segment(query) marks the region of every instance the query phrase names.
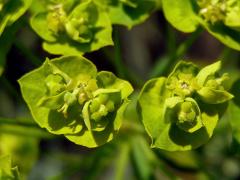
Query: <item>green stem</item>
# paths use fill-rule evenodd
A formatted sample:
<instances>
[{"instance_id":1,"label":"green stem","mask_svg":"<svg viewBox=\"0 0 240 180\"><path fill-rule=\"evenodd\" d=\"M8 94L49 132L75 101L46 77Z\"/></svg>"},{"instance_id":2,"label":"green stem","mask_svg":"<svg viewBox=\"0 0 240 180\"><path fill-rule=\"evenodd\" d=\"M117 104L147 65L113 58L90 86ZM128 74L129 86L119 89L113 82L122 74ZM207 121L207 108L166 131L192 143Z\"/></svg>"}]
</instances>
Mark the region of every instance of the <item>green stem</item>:
<instances>
[{"instance_id":1,"label":"green stem","mask_svg":"<svg viewBox=\"0 0 240 180\"><path fill-rule=\"evenodd\" d=\"M201 28L199 28L194 32L192 33L190 37L181 44L180 45L177 49L177 51L175 57L176 58L181 58L188 50L197 39L202 32L203 32L203 28L199 27Z\"/></svg>"},{"instance_id":2,"label":"green stem","mask_svg":"<svg viewBox=\"0 0 240 180\"><path fill-rule=\"evenodd\" d=\"M0 130L1 134L9 134L19 136L25 136L39 138L45 138L47 139L55 137L51 134L43 130L38 126L34 123L28 122L24 122L21 120L14 119L8 118L4 118L0 117Z\"/></svg>"},{"instance_id":3,"label":"green stem","mask_svg":"<svg viewBox=\"0 0 240 180\"><path fill-rule=\"evenodd\" d=\"M236 63L230 60L232 59L236 59L231 57L235 55L234 54L233 50L227 47L224 47L224 48L218 58L218 59L222 61L222 67L226 67L230 65L232 65L232 63Z\"/></svg>"},{"instance_id":4,"label":"green stem","mask_svg":"<svg viewBox=\"0 0 240 180\"><path fill-rule=\"evenodd\" d=\"M165 72L169 72L170 68L171 70L173 65L174 66L176 62L177 61L184 56L184 55L192 45L197 39L199 36L203 31L203 29L202 28L198 28L195 32L193 32L189 38L179 45L174 56L170 59L168 68L167 68Z\"/></svg>"},{"instance_id":5,"label":"green stem","mask_svg":"<svg viewBox=\"0 0 240 180\"><path fill-rule=\"evenodd\" d=\"M152 71L151 71L149 76L152 78L152 77L161 76L165 74L168 74L169 72L179 59L181 59L188 50L196 40L202 32L203 30L202 28L198 28L195 32L193 32L189 38L179 45L174 54L172 55L170 54L166 57L165 55L164 57L159 59L156 64ZM169 46L168 52L169 51L171 50L172 53L172 47ZM171 40L170 43L172 42Z\"/></svg>"},{"instance_id":6,"label":"green stem","mask_svg":"<svg viewBox=\"0 0 240 180\"><path fill-rule=\"evenodd\" d=\"M0 124L16 125L20 126L29 127L39 127L35 124L37 123L27 122L25 121L27 120L23 120L8 118L0 117ZM28 119L27 121L29 121Z\"/></svg>"},{"instance_id":7,"label":"green stem","mask_svg":"<svg viewBox=\"0 0 240 180\"><path fill-rule=\"evenodd\" d=\"M166 37L167 41L166 43L167 45L167 53L170 55L174 55L176 51L176 38L174 30L168 23L167 25L167 31L166 35L167 33L167 39Z\"/></svg>"},{"instance_id":8,"label":"green stem","mask_svg":"<svg viewBox=\"0 0 240 180\"><path fill-rule=\"evenodd\" d=\"M35 138L50 139L55 138L53 137L56 137L51 134L40 129L36 128L25 128L23 132L23 130L19 130L11 129L0 128L1 130L1 134L8 134L18 136L22 136Z\"/></svg>"},{"instance_id":9,"label":"green stem","mask_svg":"<svg viewBox=\"0 0 240 180\"><path fill-rule=\"evenodd\" d=\"M127 79L133 83L137 86L141 86L143 82L143 80L141 79L134 73L125 66L122 59L121 44L120 40L119 33L118 29L114 29L114 49L114 58L111 58L111 54L106 51L104 51L104 53L113 65L115 68L117 72L118 77L122 78Z\"/></svg>"},{"instance_id":10,"label":"green stem","mask_svg":"<svg viewBox=\"0 0 240 180\"><path fill-rule=\"evenodd\" d=\"M130 148L128 144L127 143L123 143L120 147L120 154L119 154L117 159L116 162L116 167L115 178L113 179L117 180L120 180L125 179L125 173L127 166L128 168L129 158Z\"/></svg>"},{"instance_id":11,"label":"green stem","mask_svg":"<svg viewBox=\"0 0 240 180\"><path fill-rule=\"evenodd\" d=\"M114 64L119 77L125 78L127 73L124 65L122 61L121 50L121 46L120 42L119 33L117 29L115 29L114 32L114 41L115 55Z\"/></svg>"}]
</instances>

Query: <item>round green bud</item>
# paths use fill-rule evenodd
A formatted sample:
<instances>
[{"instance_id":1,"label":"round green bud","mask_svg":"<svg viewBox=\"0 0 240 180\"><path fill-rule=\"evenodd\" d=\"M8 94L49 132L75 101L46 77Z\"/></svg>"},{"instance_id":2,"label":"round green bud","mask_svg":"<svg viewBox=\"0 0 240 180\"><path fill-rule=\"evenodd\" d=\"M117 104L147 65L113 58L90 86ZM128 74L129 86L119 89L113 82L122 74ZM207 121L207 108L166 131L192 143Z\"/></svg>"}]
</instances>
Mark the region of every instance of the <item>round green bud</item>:
<instances>
[{"instance_id":1,"label":"round green bud","mask_svg":"<svg viewBox=\"0 0 240 180\"><path fill-rule=\"evenodd\" d=\"M192 103L190 102L183 102L180 107L180 111L182 111L186 113L187 113L191 112L192 108Z\"/></svg>"},{"instance_id":2,"label":"round green bud","mask_svg":"<svg viewBox=\"0 0 240 180\"><path fill-rule=\"evenodd\" d=\"M187 113L187 117L188 121L194 121L196 118L196 112L194 111L190 111L192 112Z\"/></svg>"},{"instance_id":3,"label":"round green bud","mask_svg":"<svg viewBox=\"0 0 240 180\"><path fill-rule=\"evenodd\" d=\"M113 101L109 100L106 104L106 106L109 112L113 112L115 110L115 106Z\"/></svg>"},{"instance_id":4,"label":"round green bud","mask_svg":"<svg viewBox=\"0 0 240 180\"><path fill-rule=\"evenodd\" d=\"M74 93L66 92L66 94L64 96L64 102L68 105L70 105L76 102L77 100L76 95L72 94Z\"/></svg>"},{"instance_id":5,"label":"round green bud","mask_svg":"<svg viewBox=\"0 0 240 180\"><path fill-rule=\"evenodd\" d=\"M102 104L101 103L99 110L98 111L102 116L106 116L108 114L108 110L106 106Z\"/></svg>"},{"instance_id":6,"label":"round green bud","mask_svg":"<svg viewBox=\"0 0 240 180\"><path fill-rule=\"evenodd\" d=\"M98 111L99 107L100 109L101 101L100 103L99 98L95 98L95 100L94 98L90 105L90 112L92 113Z\"/></svg>"},{"instance_id":7,"label":"round green bud","mask_svg":"<svg viewBox=\"0 0 240 180\"><path fill-rule=\"evenodd\" d=\"M196 119L196 113L193 107L193 104L190 102L184 102L182 103L181 103L178 114L178 118L179 122L177 123L192 122Z\"/></svg>"},{"instance_id":8,"label":"round green bud","mask_svg":"<svg viewBox=\"0 0 240 180\"><path fill-rule=\"evenodd\" d=\"M86 93L84 92L80 92L78 98L78 103L81 105L85 103L88 99L88 97Z\"/></svg>"}]
</instances>

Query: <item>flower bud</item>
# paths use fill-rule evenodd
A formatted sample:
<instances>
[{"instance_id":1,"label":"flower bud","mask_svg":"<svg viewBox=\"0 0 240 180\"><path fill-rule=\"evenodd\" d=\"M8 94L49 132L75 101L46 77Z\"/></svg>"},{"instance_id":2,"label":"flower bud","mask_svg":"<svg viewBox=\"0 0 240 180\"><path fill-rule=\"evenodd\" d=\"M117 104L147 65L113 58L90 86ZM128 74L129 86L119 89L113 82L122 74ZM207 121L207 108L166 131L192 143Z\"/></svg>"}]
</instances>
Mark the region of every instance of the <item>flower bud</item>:
<instances>
[{"instance_id":1,"label":"flower bud","mask_svg":"<svg viewBox=\"0 0 240 180\"><path fill-rule=\"evenodd\" d=\"M66 94L64 96L64 100L67 105L70 105L74 103L75 101L76 103L76 99L77 100L75 95L73 94L75 93L66 92Z\"/></svg>"},{"instance_id":2,"label":"flower bud","mask_svg":"<svg viewBox=\"0 0 240 180\"><path fill-rule=\"evenodd\" d=\"M186 122L190 122L190 123L194 121L196 117L196 113L193 108L193 106L191 102L184 102L180 105L180 109L178 113L178 121L179 119L178 123L180 124Z\"/></svg>"},{"instance_id":3,"label":"flower bud","mask_svg":"<svg viewBox=\"0 0 240 180\"><path fill-rule=\"evenodd\" d=\"M114 102L111 100L110 100L108 95L106 94L100 94L99 96L93 99L90 105L91 120L92 119L96 121L96 122L100 120L102 117L106 116L109 112L113 112L115 107Z\"/></svg>"},{"instance_id":4,"label":"flower bud","mask_svg":"<svg viewBox=\"0 0 240 180\"><path fill-rule=\"evenodd\" d=\"M78 101L80 105L81 105L88 100L88 97L86 93L85 92L81 92L80 94L79 92Z\"/></svg>"},{"instance_id":5,"label":"flower bud","mask_svg":"<svg viewBox=\"0 0 240 180\"><path fill-rule=\"evenodd\" d=\"M189 98L186 98L184 102L180 103L180 104L178 107L177 119L178 119L176 123L178 127L184 131L191 133L195 132L203 126L201 117L201 113L199 108L197 104L193 99Z\"/></svg>"}]
</instances>

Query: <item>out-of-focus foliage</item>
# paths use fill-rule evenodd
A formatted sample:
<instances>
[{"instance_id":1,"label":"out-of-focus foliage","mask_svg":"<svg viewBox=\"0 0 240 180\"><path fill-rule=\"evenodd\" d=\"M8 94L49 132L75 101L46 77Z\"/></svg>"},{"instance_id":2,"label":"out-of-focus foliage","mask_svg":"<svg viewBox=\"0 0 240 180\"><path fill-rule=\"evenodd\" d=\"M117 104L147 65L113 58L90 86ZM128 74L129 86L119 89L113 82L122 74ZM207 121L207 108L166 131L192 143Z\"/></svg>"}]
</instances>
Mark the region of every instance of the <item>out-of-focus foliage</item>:
<instances>
[{"instance_id":1,"label":"out-of-focus foliage","mask_svg":"<svg viewBox=\"0 0 240 180\"><path fill-rule=\"evenodd\" d=\"M231 124L233 133L233 136L238 143L240 143L240 120L239 122L240 116L239 117L240 109L240 87L239 89L240 83L240 79L237 79L233 84L231 90L235 97L231 102L230 104L229 111L228 116L229 114L229 120Z\"/></svg>"},{"instance_id":2,"label":"out-of-focus foliage","mask_svg":"<svg viewBox=\"0 0 240 180\"><path fill-rule=\"evenodd\" d=\"M12 161L14 165L17 165L21 172L21 177L26 178L31 170L37 159L38 155L38 139L35 137L31 137L20 135L16 135L9 133L1 133L0 136L0 155L9 154L13 155L12 156ZM6 130L15 132L14 131L14 130L19 127L10 126L6 126L6 125L0 127L1 131L6 131ZM25 131L29 129L26 129L28 128L20 130L24 132Z\"/></svg>"},{"instance_id":3,"label":"out-of-focus foliage","mask_svg":"<svg viewBox=\"0 0 240 180\"><path fill-rule=\"evenodd\" d=\"M18 171L16 167L12 168L11 161L11 160L10 156L0 156L0 179L5 180L19 180L19 176Z\"/></svg>"},{"instance_id":4,"label":"out-of-focus foliage","mask_svg":"<svg viewBox=\"0 0 240 180\"><path fill-rule=\"evenodd\" d=\"M20 16L22 16L29 7L31 4L32 0L17 0L19 1L11 0L0 0L0 37L5 27L10 25L16 21Z\"/></svg>"}]
</instances>

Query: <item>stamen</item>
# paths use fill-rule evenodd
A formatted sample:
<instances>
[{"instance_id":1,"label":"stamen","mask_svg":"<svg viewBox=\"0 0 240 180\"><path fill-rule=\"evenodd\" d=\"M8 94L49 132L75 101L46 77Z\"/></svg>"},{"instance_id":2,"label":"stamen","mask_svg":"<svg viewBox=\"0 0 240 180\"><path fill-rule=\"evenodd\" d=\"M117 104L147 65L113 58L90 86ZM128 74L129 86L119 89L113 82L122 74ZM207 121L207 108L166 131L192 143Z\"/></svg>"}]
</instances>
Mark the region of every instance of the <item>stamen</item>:
<instances>
[{"instance_id":1,"label":"stamen","mask_svg":"<svg viewBox=\"0 0 240 180\"><path fill-rule=\"evenodd\" d=\"M183 89L187 89L189 86L186 82L182 82L181 85L182 90Z\"/></svg>"}]
</instances>

